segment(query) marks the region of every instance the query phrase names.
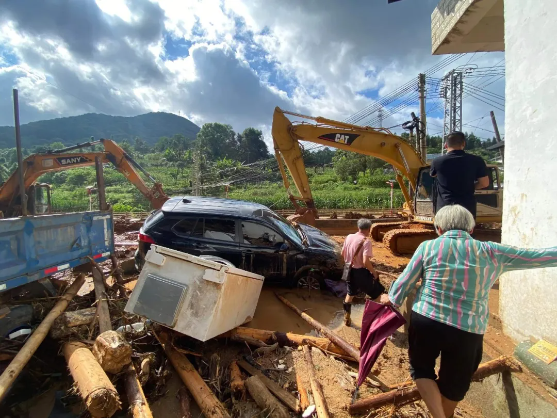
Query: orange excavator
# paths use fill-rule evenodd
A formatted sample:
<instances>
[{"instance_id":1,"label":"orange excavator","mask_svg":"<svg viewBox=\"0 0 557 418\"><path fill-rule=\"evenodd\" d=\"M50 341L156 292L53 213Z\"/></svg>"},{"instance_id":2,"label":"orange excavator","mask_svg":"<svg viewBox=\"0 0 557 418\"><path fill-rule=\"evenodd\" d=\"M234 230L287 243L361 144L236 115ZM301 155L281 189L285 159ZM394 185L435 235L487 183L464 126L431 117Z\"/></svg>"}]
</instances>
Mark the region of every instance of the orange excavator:
<instances>
[{"instance_id":1,"label":"orange excavator","mask_svg":"<svg viewBox=\"0 0 557 418\"><path fill-rule=\"evenodd\" d=\"M413 253L421 242L437 237L433 227L433 190L434 180L429 173L429 167L420 154L409 142L385 129L358 126L321 117L312 117L286 111L276 107L273 118L272 133L276 158L290 199L296 209L298 222L314 225L318 215L312 195L299 141L306 141L347 151L354 152L378 158L392 165L399 185L405 200L404 207L400 214L405 220L397 222L374 223L371 232L373 240L382 241L393 253L406 254ZM487 165L490 182L486 189L476 191L477 223L500 223L502 218L502 201L503 195L498 167L494 165ZM494 240L500 239L500 230L488 228L476 228L476 238ZM304 121L291 122L286 115L302 118ZM296 191L292 190L289 178L285 169L286 164ZM321 221L321 228L326 232L326 228Z\"/></svg>"},{"instance_id":2,"label":"orange excavator","mask_svg":"<svg viewBox=\"0 0 557 418\"><path fill-rule=\"evenodd\" d=\"M79 167L91 166L95 164L95 158L99 156L103 164L110 163L132 183L149 201L154 209L159 209L168 199L161 185L127 153L113 141L108 139L101 139L97 141L91 141L62 149L45 153L31 155L23 160L23 174L25 190L28 197L27 205L28 213L34 215L44 214L50 212L50 184L34 183L42 175L49 172L66 170ZM19 184L17 172L14 172L0 188L0 217L12 217L21 215L21 200L19 192ZM74 152L84 148L91 147L101 143L105 149L101 152ZM139 171L149 179L154 185L150 188L141 177Z\"/></svg>"}]
</instances>

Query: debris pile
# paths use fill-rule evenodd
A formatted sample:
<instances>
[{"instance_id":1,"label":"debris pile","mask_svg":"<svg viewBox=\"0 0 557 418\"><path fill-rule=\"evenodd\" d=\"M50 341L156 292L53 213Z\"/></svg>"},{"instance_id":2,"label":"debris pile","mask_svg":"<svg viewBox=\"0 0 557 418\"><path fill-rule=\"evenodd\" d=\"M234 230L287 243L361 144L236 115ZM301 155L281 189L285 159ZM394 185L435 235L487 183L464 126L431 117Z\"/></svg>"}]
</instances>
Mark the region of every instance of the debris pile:
<instances>
[{"instance_id":1,"label":"debris pile","mask_svg":"<svg viewBox=\"0 0 557 418\"><path fill-rule=\"evenodd\" d=\"M388 343L364 384L356 392L359 352L359 334L356 328L332 329L321 323L287 299L287 292L276 296L284 305L284 312L294 312L314 329L313 336L240 327L203 343L123 311L132 286L99 273L107 271L114 273L114 269L101 265L92 278L79 274L70 286L60 288L60 296L52 298L36 298L32 303L42 308L37 311L40 324L26 341L4 340L0 342L0 353L3 365L11 361L0 378L0 397L4 398L2 417L25 416L24 405L33 403L34 395L52 390L59 394L55 407L60 404L65 412L71 410L76 417L86 412L93 417L132 416L136 418L154 417L152 406L170 396L178 400L180 410L173 415L165 409L165 417L232 417L343 417L374 412L372 416L411 417L428 415L413 383L408 381L406 336L398 331ZM503 370L518 370L515 363L505 357L481 366L476 377L480 379ZM183 386L169 393L168 384L173 375L178 376ZM456 416L473 417L464 408Z\"/></svg>"}]
</instances>

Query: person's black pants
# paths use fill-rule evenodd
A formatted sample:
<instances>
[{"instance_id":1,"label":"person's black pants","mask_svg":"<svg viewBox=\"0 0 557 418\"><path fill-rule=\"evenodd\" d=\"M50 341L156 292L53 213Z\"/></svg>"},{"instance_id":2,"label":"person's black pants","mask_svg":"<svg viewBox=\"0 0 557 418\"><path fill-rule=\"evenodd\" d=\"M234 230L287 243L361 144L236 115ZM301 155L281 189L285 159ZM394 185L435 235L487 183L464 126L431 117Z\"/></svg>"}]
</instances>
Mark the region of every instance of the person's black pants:
<instances>
[{"instance_id":1,"label":"person's black pants","mask_svg":"<svg viewBox=\"0 0 557 418\"><path fill-rule=\"evenodd\" d=\"M409 351L410 371L413 380L424 378L436 380L441 394L447 399L458 402L464 398L470 386L471 380L481 361L483 352L483 335L471 333L426 317L412 311L409 329ZM441 364L438 379L435 371L436 359L441 355Z\"/></svg>"},{"instance_id":2,"label":"person's black pants","mask_svg":"<svg viewBox=\"0 0 557 418\"><path fill-rule=\"evenodd\" d=\"M348 296L356 296L362 291L368 295L371 299L375 299L384 293L385 289L378 279L375 279L369 270L365 268L359 268L355 269L353 267L350 271L349 279L347 283Z\"/></svg>"}]
</instances>

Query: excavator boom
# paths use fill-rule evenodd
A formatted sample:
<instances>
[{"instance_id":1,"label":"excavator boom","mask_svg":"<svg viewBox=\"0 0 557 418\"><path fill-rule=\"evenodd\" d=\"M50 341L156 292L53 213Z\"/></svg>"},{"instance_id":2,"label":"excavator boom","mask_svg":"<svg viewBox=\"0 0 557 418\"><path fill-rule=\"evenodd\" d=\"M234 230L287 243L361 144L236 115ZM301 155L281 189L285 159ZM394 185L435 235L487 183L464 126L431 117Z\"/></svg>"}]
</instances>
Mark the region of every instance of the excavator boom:
<instances>
[{"instance_id":1,"label":"excavator boom","mask_svg":"<svg viewBox=\"0 0 557 418\"><path fill-rule=\"evenodd\" d=\"M396 171L396 176L409 210L413 212L413 207L410 194L403 179L408 180L412 189L415 189L418 173L424 163L417 151L408 142L385 129L376 129L343 123L320 117L311 117L282 110L277 107L274 113L272 131L275 153L284 182L290 198L297 210L303 209L298 202L303 202L308 209L317 215L302 155L302 150L298 141L303 140L335 148L379 158L392 165ZM297 189L298 195L292 194L290 182L283 165L286 165ZM299 122L294 123L289 120L286 115L296 116L316 123Z\"/></svg>"},{"instance_id":2,"label":"excavator boom","mask_svg":"<svg viewBox=\"0 0 557 418\"><path fill-rule=\"evenodd\" d=\"M135 160L113 141L106 139L101 139L100 141L87 143L57 151L41 154L34 154L29 156L23 161L24 181L25 190L28 191L38 178L45 173L66 170L74 168L90 166L95 164L95 158L100 157L103 163L110 163L132 183L136 186L139 190L150 202L154 209L159 209L168 199L162 188L161 184L156 182ZM15 171L0 188L0 211L7 217L13 216L17 213L16 200L19 196L18 192L19 184L17 173ZM68 152L74 150L92 146L100 143L104 146L105 152ZM151 188L143 181L137 170L145 174L154 184Z\"/></svg>"}]
</instances>

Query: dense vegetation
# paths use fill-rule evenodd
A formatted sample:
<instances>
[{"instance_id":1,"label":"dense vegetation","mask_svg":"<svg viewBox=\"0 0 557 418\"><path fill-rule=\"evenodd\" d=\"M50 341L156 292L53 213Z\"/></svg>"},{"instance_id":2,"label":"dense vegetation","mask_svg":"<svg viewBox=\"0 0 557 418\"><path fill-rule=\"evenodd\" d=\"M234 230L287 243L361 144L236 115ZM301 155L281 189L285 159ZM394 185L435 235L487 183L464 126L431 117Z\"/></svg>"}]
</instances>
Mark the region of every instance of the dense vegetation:
<instances>
[{"instance_id":1,"label":"dense vegetation","mask_svg":"<svg viewBox=\"0 0 557 418\"><path fill-rule=\"evenodd\" d=\"M139 137L128 137L120 141L120 145L160 182L169 196L174 195L198 194L254 201L264 204L274 209L286 209L292 207L282 184L280 173L274 156L270 155L260 130L249 128L240 133L234 132L231 126L218 123L207 123L200 129L194 140L183 134L159 137L157 141L147 141ZM317 150L304 150L303 155L317 208L340 209L363 209L388 208L390 204L390 183L395 177L392 168L381 160L354 153L321 147ZM92 167L45 174L39 181L52 184L52 198L55 211L85 210L90 206L86 188L95 184L95 173ZM148 202L114 167L105 167L105 179L108 199L116 212L133 212L150 210ZM4 181L15 168L17 159L15 149L0 149L0 181ZM496 153L486 150L492 141L482 141L472 134L468 135L468 149L489 161L496 158ZM25 151L25 155L50 149L59 149L65 146L60 140L47 146L41 145ZM428 137L428 153L440 152L441 137ZM393 207L400 207L404 201L402 195L395 181ZM297 194L293 185L292 193Z\"/></svg>"}]
</instances>

